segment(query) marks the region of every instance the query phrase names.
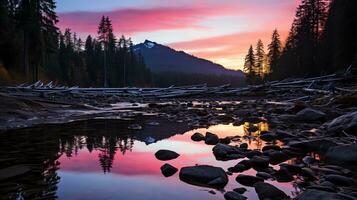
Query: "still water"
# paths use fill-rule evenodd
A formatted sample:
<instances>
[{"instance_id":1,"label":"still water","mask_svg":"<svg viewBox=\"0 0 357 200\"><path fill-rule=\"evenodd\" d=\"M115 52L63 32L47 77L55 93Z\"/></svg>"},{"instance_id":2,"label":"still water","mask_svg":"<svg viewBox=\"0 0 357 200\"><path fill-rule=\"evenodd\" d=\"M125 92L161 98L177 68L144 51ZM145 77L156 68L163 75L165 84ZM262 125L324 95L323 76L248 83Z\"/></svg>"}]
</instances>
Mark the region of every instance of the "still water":
<instances>
[{"instance_id":1,"label":"still water","mask_svg":"<svg viewBox=\"0 0 357 200\"><path fill-rule=\"evenodd\" d=\"M0 134L0 169L14 167L20 174L2 180L0 175L0 199L102 199L106 200L117 199L133 200L148 199L158 200L177 199L223 199L224 191L229 191L242 186L235 181L236 173L229 177L230 181L222 191L190 185L181 181L178 176L178 172L170 177L166 178L161 174L160 167L167 162L177 168L199 164L211 165L221 167L225 170L235 165L240 160L226 161L217 161L212 153L212 147L201 142L195 142L191 140L190 136L196 132L204 134L208 131L216 134L221 138L229 136L249 136L240 141L232 142L231 145L247 142L250 149L261 149L266 143L250 136L259 135L260 131L269 130L268 123L255 124L259 130L253 133L248 132L247 128L249 124L234 126L230 124L215 125L207 128L193 129L188 128L182 123L172 122L156 118L154 119L141 119L135 122L143 125L143 130L131 130L127 128L134 121L104 120L94 120L61 125L51 125L14 131L10 131ZM181 155L177 159L169 161L160 161L155 158L154 153L161 149L173 150ZM273 181L269 181L290 196L295 196L298 191L295 183L280 183ZM251 199L257 199L254 188L246 187L247 191L244 195ZM256 175L256 171L251 169L242 174ZM20 172L24 165L28 171Z\"/></svg>"}]
</instances>

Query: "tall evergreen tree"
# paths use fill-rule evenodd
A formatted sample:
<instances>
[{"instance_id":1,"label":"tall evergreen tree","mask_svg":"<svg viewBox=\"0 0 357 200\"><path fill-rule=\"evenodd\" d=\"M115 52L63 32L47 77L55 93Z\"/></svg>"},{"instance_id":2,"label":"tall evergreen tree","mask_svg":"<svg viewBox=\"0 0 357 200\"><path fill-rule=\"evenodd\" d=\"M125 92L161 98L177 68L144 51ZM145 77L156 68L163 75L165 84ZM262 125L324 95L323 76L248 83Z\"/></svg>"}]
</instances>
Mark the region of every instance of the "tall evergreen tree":
<instances>
[{"instance_id":1,"label":"tall evergreen tree","mask_svg":"<svg viewBox=\"0 0 357 200\"><path fill-rule=\"evenodd\" d=\"M264 45L262 41L262 40L259 39L257 43L255 55L256 62L255 63L255 67L254 69L255 73L258 77L262 77L264 74L265 63L266 59L264 49Z\"/></svg>"},{"instance_id":2,"label":"tall evergreen tree","mask_svg":"<svg viewBox=\"0 0 357 200\"><path fill-rule=\"evenodd\" d=\"M271 73L278 69L278 64L281 54L282 49L282 45L280 40L280 36L277 30L278 29L275 29L272 35L272 40L270 44L268 46L268 55L267 53L268 59L268 63L270 68L269 73Z\"/></svg>"},{"instance_id":3,"label":"tall evergreen tree","mask_svg":"<svg viewBox=\"0 0 357 200\"><path fill-rule=\"evenodd\" d=\"M255 77L255 58L254 51L252 45L251 45L245 58L245 61L243 71L245 72L247 81L249 83L253 83L253 81Z\"/></svg>"}]
</instances>

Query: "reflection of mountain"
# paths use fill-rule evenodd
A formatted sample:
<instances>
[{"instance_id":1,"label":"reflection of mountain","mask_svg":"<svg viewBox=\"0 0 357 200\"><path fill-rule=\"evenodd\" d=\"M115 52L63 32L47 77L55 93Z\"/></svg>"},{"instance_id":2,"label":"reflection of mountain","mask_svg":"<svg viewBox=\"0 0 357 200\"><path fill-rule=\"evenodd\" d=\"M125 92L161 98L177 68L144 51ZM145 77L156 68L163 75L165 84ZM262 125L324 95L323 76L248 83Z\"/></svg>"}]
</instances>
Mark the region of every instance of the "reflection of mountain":
<instances>
[{"instance_id":1,"label":"reflection of mountain","mask_svg":"<svg viewBox=\"0 0 357 200\"><path fill-rule=\"evenodd\" d=\"M98 164L104 173L110 172L115 161L117 152L124 154L133 149L134 140L146 142L149 137L155 142L172 136L178 133L183 133L189 130L186 126L175 123L160 119L154 119L163 125L157 126L153 126L145 125L147 121L143 118L137 121L143 122L144 130L132 131L127 128L132 122L128 121L108 120L99 120L79 122L63 125L51 125L29 129L13 130L4 133L0 135L0 161L1 169L13 166L26 165L30 166L31 171L25 174L0 183L0 199L16 198L20 194L27 199L32 199L36 197L54 199L56 194L59 178L56 172L60 166L58 159L61 155L75 159L82 149L86 148L90 152L96 151L94 155L98 155ZM135 159L140 159L140 154L134 154ZM154 167L159 170L159 165Z\"/></svg>"}]
</instances>

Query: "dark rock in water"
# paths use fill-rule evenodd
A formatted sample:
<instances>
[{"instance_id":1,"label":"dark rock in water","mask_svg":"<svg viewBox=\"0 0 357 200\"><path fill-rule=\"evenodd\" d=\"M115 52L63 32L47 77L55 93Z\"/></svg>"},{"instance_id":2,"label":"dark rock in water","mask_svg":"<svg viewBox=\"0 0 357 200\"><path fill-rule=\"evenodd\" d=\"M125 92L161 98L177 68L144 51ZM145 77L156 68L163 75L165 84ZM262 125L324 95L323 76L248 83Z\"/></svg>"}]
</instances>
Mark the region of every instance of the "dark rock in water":
<instances>
[{"instance_id":1,"label":"dark rock in water","mask_svg":"<svg viewBox=\"0 0 357 200\"><path fill-rule=\"evenodd\" d=\"M301 160L307 165L312 165L317 163L318 161L314 158L310 156L306 156Z\"/></svg>"},{"instance_id":2,"label":"dark rock in water","mask_svg":"<svg viewBox=\"0 0 357 200\"><path fill-rule=\"evenodd\" d=\"M325 155L325 161L328 162L338 164L357 165L357 144L349 144L351 145L347 145L337 146L329 148Z\"/></svg>"},{"instance_id":3,"label":"dark rock in water","mask_svg":"<svg viewBox=\"0 0 357 200\"><path fill-rule=\"evenodd\" d=\"M351 178L339 175L327 175L325 178L325 180L330 182L336 185L343 186L350 186L354 185L355 181Z\"/></svg>"},{"instance_id":4,"label":"dark rock in water","mask_svg":"<svg viewBox=\"0 0 357 200\"><path fill-rule=\"evenodd\" d=\"M174 159L180 156L180 155L173 151L167 150L160 150L156 152L155 155L156 158L163 161L170 160Z\"/></svg>"},{"instance_id":5,"label":"dark rock in water","mask_svg":"<svg viewBox=\"0 0 357 200\"><path fill-rule=\"evenodd\" d=\"M280 151L281 149L282 148L276 145L267 145L263 147L262 150L262 151L275 150Z\"/></svg>"},{"instance_id":6,"label":"dark rock in water","mask_svg":"<svg viewBox=\"0 0 357 200\"><path fill-rule=\"evenodd\" d=\"M296 116L297 119L306 122L311 122L322 121L326 119L326 114L323 112L309 108L305 108L297 113Z\"/></svg>"},{"instance_id":7,"label":"dark rock in water","mask_svg":"<svg viewBox=\"0 0 357 200\"><path fill-rule=\"evenodd\" d=\"M344 130L345 131L350 134L357 135L357 111L355 111L341 116L333 120L333 121L328 124L327 131L331 133L338 133Z\"/></svg>"},{"instance_id":8,"label":"dark rock in water","mask_svg":"<svg viewBox=\"0 0 357 200\"><path fill-rule=\"evenodd\" d=\"M286 169L282 167L280 169L273 174L277 181L280 182L290 182L294 180L294 179L291 173Z\"/></svg>"},{"instance_id":9,"label":"dark rock in water","mask_svg":"<svg viewBox=\"0 0 357 200\"><path fill-rule=\"evenodd\" d=\"M247 198L239 193L238 193L234 191L230 191L228 192L227 192L224 194L224 198L227 200L246 200Z\"/></svg>"},{"instance_id":10,"label":"dark rock in water","mask_svg":"<svg viewBox=\"0 0 357 200\"><path fill-rule=\"evenodd\" d=\"M245 149L249 148L248 147L248 144L246 143L242 143L240 146L240 148Z\"/></svg>"},{"instance_id":11,"label":"dark rock in water","mask_svg":"<svg viewBox=\"0 0 357 200\"><path fill-rule=\"evenodd\" d=\"M277 130L275 133L275 135L276 135L278 139L282 139L283 140L287 138L295 138L298 136L296 135L286 131L281 130Z\"/></svg>"},{"instance_id":12,"label":"dark rock in water","mask_svg":"<svg viewBox=\"0 0 357 200\"><path fill-rule=\"evenodd\" d=\"M270 180L268 179L272 180L275 179L271 174L264 172L258 172L256 175L256 176L264 179L265 180Z\"/></svg>"},{"instance_id":13,"label":"dark rock in water","mask_svg":"<svg viewBox=\"0 0 357 200\"><path fill-rule=\"evenodd\" d=\"M316 179L316 175L312 169L305 167L301 169L301 174L303 177L308 178L314 180Z\"/></svg>"},{"instance_id":14,"label":"dark rock in water","mask_svg":"<svg viewBox=\"0 0 357 200\"><path fill-rule=\"evenodd\" d=\"M237 182L245 186L253 186L255 183L260 182L264 182L264 179L263 178L247 175L245 175L241 174L237 176L236 179Z\"/></svg>"},{"instance_id":15,"label":"dark rock in water","mask_svg":"<svg viewBox=\"0 0 357 200\"><path fill-rule=\"evenodd\" d=\"M219 143L219 137L215 134L208 132L207 131L205 138L205 143L209 145L217 145L215 144Z\"/></svg>"},{"instance_id":16,"label":"dark rock in water","mask_svg":"<svg viewBox=\"0 0 357 200\"><path fill-rule=\"evenodd\" d=\"M199 166L185 167L181 168L179 175L180 179L181 180L187 183L195 185L209 187L218 188L222 188L228 183L228 179L227 175L223 169L222 168L205 165L201 165Z\"/></svg>"},{"instance_id":17,"label":"dark rock in water","mask_svg":"<svg viewBox=\"0 0 357 200\"><path fill-rule=\"evenodd\" d=\"M191 139L194 141L198 141L196 142L201 141L205 140L205 136L202 134L197 132L195 133L191 136Z\"/></svg>"},{"instance_id":18,"label":"dark rock in water","mask_svg":"<svg viewBox=\"0 0 357 200\"><path fill-rule=\"evenodd\" d=\"M269 159L265 157L255 156L254 157L250 159L251 166L254 167L267 168L269 165Z\"/></svg>"},{"instance_id":19,"label":"dark rock in water","mask_svg":"<svg viewBox=\"0 0 357 200\"><path fill-rule=\"evenodd\" d=\"M291 164L283 163L279 165L281 166L279 167L287 169L291 174L297 174L301 172L302 166L294 164Z\"/></svg>"},{"instance_id":20,"label":"dark rock in water","mask_svg":"<svg viewBox=\"0 0 357 200\"><path fill-rule=\"evenodd\" d=\"M269 142L273 141L277 139L277 135L273 133L268 132L260 135L260 139L264 141Z\"/></svg>"},{"instance_id":21,"label":"dark rock in water","mask_svg":"<svg viewBox=\"0 0 357 200\"><path fill-rule=\"evenodd\" d=\"M231 142L231 138L230 137L226 137L225 138L221 138L220 137L219 142L225 144L230 144Z\"/></svg>"},{"instance_id":22,"label":"dark rock in water","mask_svg":"<svg viewBox=\"0 0 357 200\"><path fill-rule=\"evenodd\" d=\"M293 148L298 148L306 152L318 152L323 153L327 151L328 149L337 145L336 143L330 140L326 139L313 139L311 140L296 141L290 142L289 141L288 145Z\"/></svg>"},{"instance_id":23,"label":"dark rock in water","mask_svg":"<svg viewBox=\"0 0 357 200\"><path fill-rule=\"evenodd\" d=\"M337 192L338 190L336 188L332 187L317 185L312 185L314 186L309 186L305 189L310 190L308 189L320 190L328 192Z\"/></svg>"},{"instance_id":24,"label":"dark rock in water","mask_svg":"<svg viewBox=\"0 0 357 200\"><path fill-rule=\"evenodd\" d=\"M255 191L256 191L260 200L275 199L279 200L290 199L284 192L272 185L268 183L260 182L254 184Z\"/></svg>"},{"instance_id":25,"label":"dark rock in water","mask_svg":"<svg viewBox=\"0 0 357 200\"><path fill-rule=\"evenodd\" d=\"M320 190L312 189L308 189L296 197L295 200L355 200L357 199L351 196L339 193L336 193L328 192Z\"/></svg>"},{"instance_id":26,"label":"dark rock in water","mask_svg":"<svg viewBox=\"0 0 357 200\"><path fill-rule=\"evenodd\" d=\"M234 146L232 146L225 144L219 143L212 149L213 151L213 153L217 160L221 160L225 161L228 160L232 160L245 157L243 154L245 153L240 150L240 149Z\"/></svg>"},{"instance_id":27,"label":"dark rock in water","mask_svg":"<svg viewBox=\"0 0 357 200\"><path fill-rule=\"evenodd\" d=\"M231 172L236 173L243 172L251 168L249 167L248 167L242 164L238 164L233 167L228 168L228 171Z\"/></svg>"},{"instance_id":28,"label":"dark rock in water","mask_svg":"<svg viewBox=\"0 0 357 200\"><path fill-rule=\"evenodd\" d=\"M246 157L249 158L253 158L255 156L260 156L263 154L259 151L255 150L251 151L250 151L246 153Z\"/></svg>"},{"instance_id":29,"label":"dark rock in water","mask_svg":"<svg viewBox=\"0 0 357 200\"><path fill-rule=\"evenodd\" d=\"M269 163L273 165L276 165L286 161L290 159L290 156L289 156L283 152L282 151L278 151L270 150L271 151L267 151L263 153L267 155L268 157L269 155Z\"/></svg>"},{"instance_id":30,"label":"dark rock in water","mask_svg":"<svg viewBox=\"0 0 357 200\"><path fill-rule=\"evenodd\" d=\"M248 129L249 132L255 132L259 130L257 126L250 126Z\"/></svg>"},{"instance_id":31,"label":"dark rock in water","mask_svg":"<svg viewBox=\"0 0 357 200\"><path fill-rule=\"evenodd\" d=\"M31 171L31 168L27 166L19 165L15 166L13 166L6 168L0 169L0 181L7 179L8 179L20 176Z\"/></svg>"},{"instance_id":32,"label":"dark rock in water","mask_svg":"<svg viewBox=\"0 0 357 200\"><path fill-rule=\"evenodd\" d=\"M242 194L243 194L248 190L246 188L240 187L241 188L236 188L232 190L236 192Z\"/></svg>"},{"instance_id":33,"label":"dark rock in water","mask_svg":"<svg viewBox=\"0 0 357 200\"><path fill-rule=\"evenodd\" d=\"M165 164L160 168L162 173L165 177L169 177L175 174L178 170L178 169L169 164Z\"/></svg>"}]
</instances>

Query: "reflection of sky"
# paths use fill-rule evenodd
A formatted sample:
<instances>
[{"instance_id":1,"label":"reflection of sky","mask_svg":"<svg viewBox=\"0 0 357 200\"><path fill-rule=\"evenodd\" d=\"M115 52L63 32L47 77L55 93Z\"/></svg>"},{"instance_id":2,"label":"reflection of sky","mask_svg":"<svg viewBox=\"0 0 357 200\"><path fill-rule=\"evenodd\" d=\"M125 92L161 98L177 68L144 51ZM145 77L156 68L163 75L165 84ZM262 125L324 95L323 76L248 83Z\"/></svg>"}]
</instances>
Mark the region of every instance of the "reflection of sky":
<instances>
[{"instance_id":1,"label":"reflection of sky","mask_svg":"<svg viewBox=\"0 0 357 200\"><path fill-rule=\"evenodd\" d=\"M235 69L242 68L242 61L247 50L250 44L255 44L258 38L262 38L266 45L270 39L271 32L274 28L278 28L281 32L284 40L293 19L296 7L301 0L233 0L155 0L103 0L99 1L77 0L62 0L58 2L58 10L60 18L59 27L63 29L68 27L77 32L83 37L89 34L95 35L98 22L102 15L109 15L112 19L116 35L119 36L123 34L132 37L135 43L143 42L146 39L169 45L174 48L187 51L201 57L220 63L226 67ZM218 47L217 51L207 53L207 49L214 49ZM234 34L234 37L230 37L228 41L223 39ZM203 40L207 42L204 43L196 43Z\"/></svg>"},{"instance_id":2,"label":"reflection of sky","mask_svg":"<svg viewBox=\"0 0 357 200\"><path fill-rule=\"evenodd\" d=\"M98 160L99 150L95 150L90 153L85 149L80 150L77 156L67 158L64 154L60 159L60 172L61 180L58 192L60 199L94 199L199 199L222 199L222 195L218 190L216 195L208 194L207 189L189 185L180 181L177 172L174 176L167 178L163 177L159 168L165 163L169 163L178 168L200 164L205 164L222 167L225 170L235 165L239 160L229 161L224 162L215 160L212 151L213 146L205 145L204 142L195 142L190 139L191 135L196 132L206 133L207 131L215 133L221 137L240 135L244 136L244 130L243 126L235 127L231 125L218 125L213 126L208 129L198 129L190 131L182 135L177 135L170 138L153 144L147 145L143 142L135 141L134 146L132 151L128 151L123 155L118 151L116 152L111 172L104 174ZM160 161L155 158L154 153L160 149L169 149L177 152L181 155L177 159L169 161ZM229 177L230 181L225 190L231 190L240 186L235 180L236 174ZM277 184L273 183L288 194L293 190L290 183L281 183ZM257 198L253 188L248 188L249 192L245 195L253 199ZM243 174L256 175L255 171L250 169ZM253 142L249 147L253 149L257 147Z\"/></svg>"}]
</instances>

